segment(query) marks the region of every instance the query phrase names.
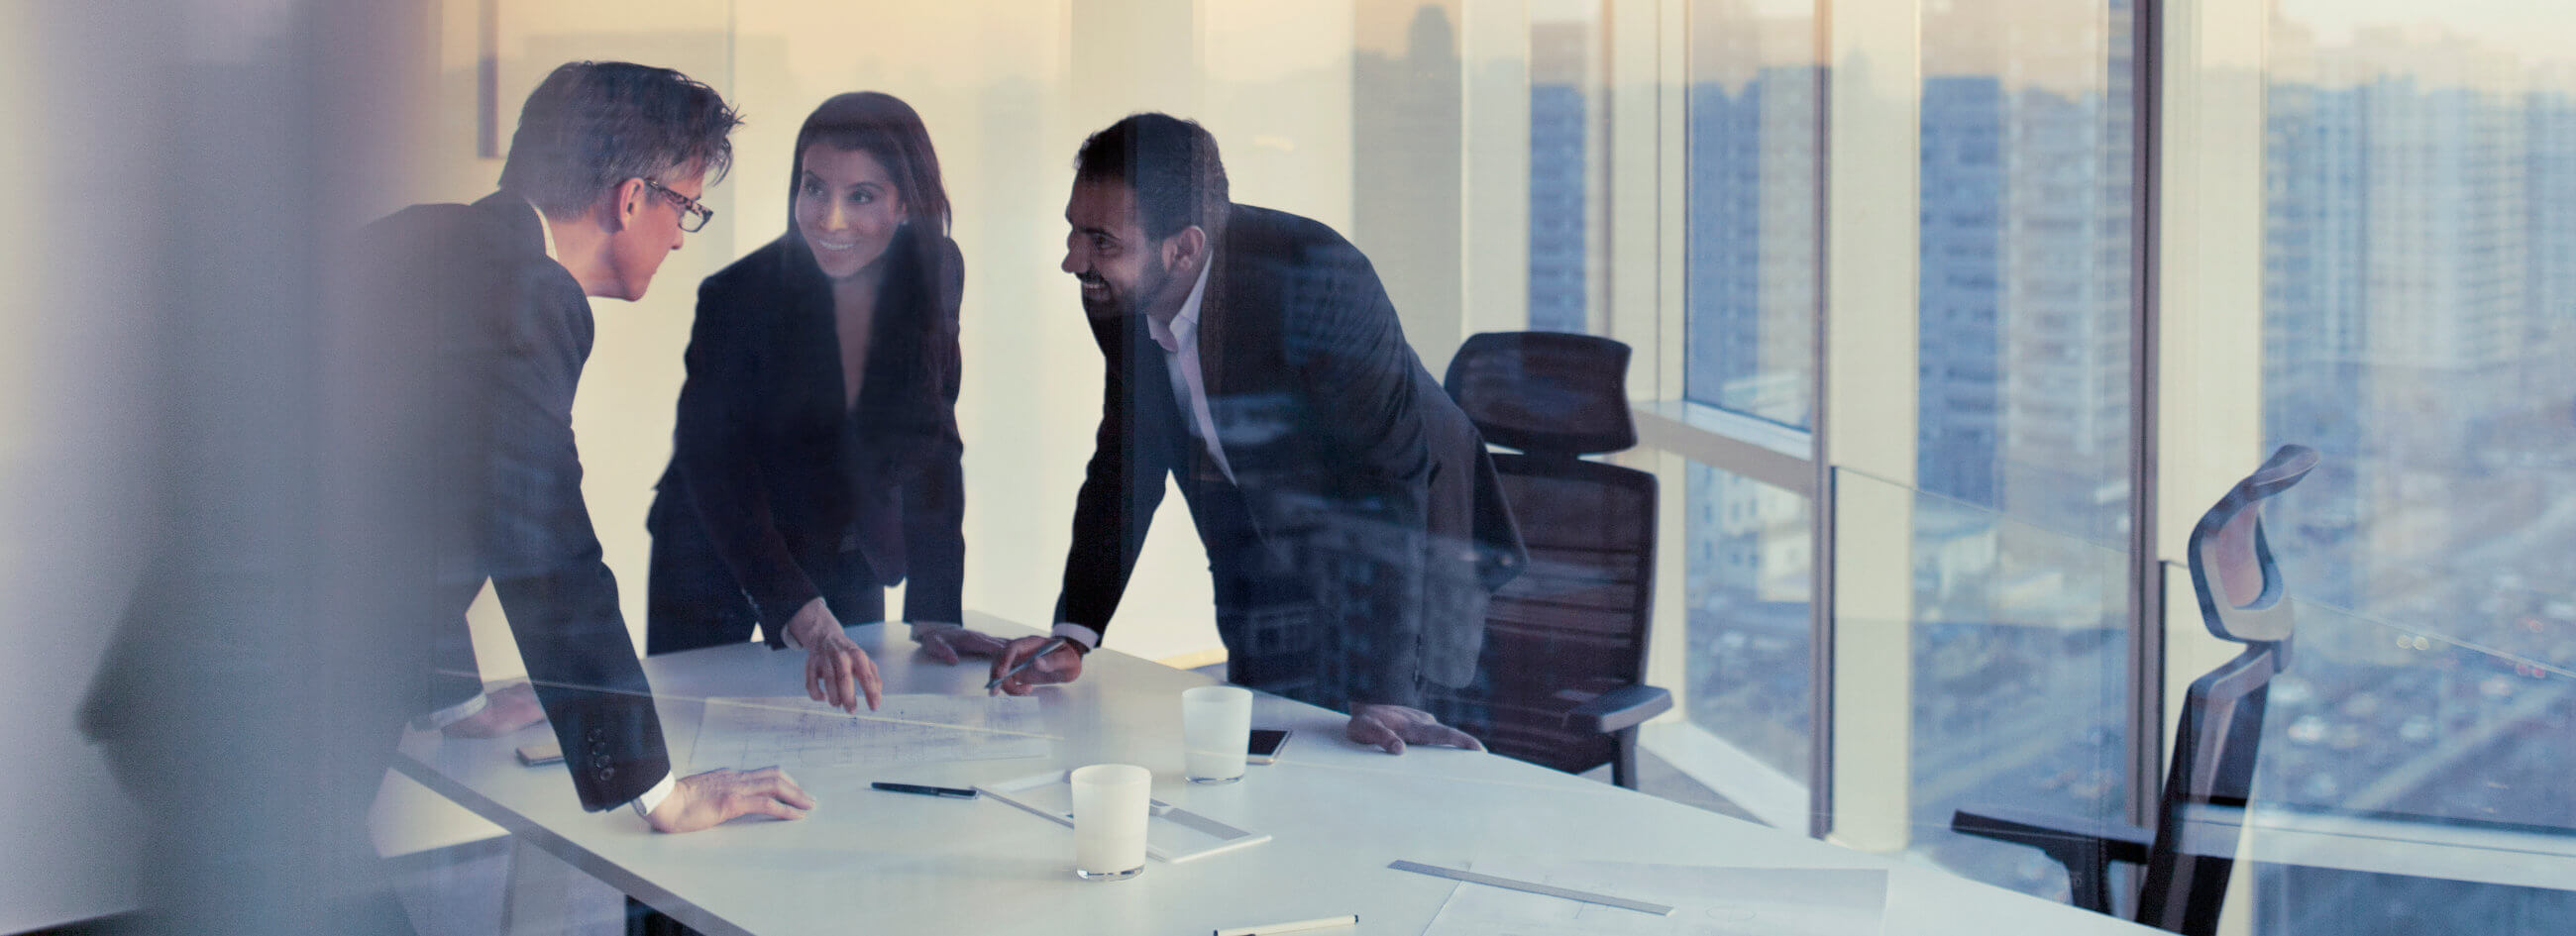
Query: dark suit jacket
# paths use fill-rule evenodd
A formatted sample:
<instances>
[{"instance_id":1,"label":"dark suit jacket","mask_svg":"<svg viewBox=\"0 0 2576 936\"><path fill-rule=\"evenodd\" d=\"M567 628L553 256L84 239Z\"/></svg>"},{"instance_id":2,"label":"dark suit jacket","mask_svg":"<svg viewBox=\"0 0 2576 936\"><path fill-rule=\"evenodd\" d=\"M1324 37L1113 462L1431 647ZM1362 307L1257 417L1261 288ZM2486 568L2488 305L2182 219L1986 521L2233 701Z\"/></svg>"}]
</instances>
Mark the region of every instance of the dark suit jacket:
<instances>
[{"instance_id":1,"label":"dark suit jacket","mask_svg":"<svg viewBox=\"0 0 2576 936\"><path fill-rule=\"evenodd\" d=\"M652 694L619 611L617 589L587 514L571 420L576 385L593 343L594 323L584 292L568 271L545 255L542 222L526 201L505 191L470 205L423 205L404 209L362 231L374 314L398 315L417 338L425 393L410 411L390 417L412 428L400 433L423 488L428 547L416 575L426 582L431 627L449 628L450 645L464 640L464 612L486 579L491 580L586 809L595 810L629 802L670 773ZM474 673L446 672L420 700L424 712L465 700L480 688Z\"/></svg>"},{"instance_id":2,"label":"dark suit jacket","mask_svg":"<svg viewBox=\"0 0 2576 936\"><path fill-rule=\"evenodd\" d=\"M1420 677L1456 687L1473 678L1487 598L1528 561L1482 438L1407 345L1395 311L1366 256L1324 224L1286 213L1237 204L1215 254L1199 322L1202 376L1225 455L1261 540L1306 577L1342 651L1353 702L1414 703ZM1121 598L1169 472L1191 472L1201 446L1187 434L1158 348L1140 315L1093 322L1106 362L1103 417L1078 503L1057 619L1104 631Z\"/></svg>"},{"instance_id":3,"label":"dark suit jacket","mask_svg":"<svg viewBox=\"0 0 2576 936\"><path fill-rule=\"evenodd\" d=\"M855 413L844 412L844 382L829 284L802 245L782 236L703 281L687 362L688 376L680 397L673 462L661 481L655 524L702 521L735 579L752 598L771 644L781 644L785 622L821 592L805 570L826 567L854 529L859 549L884 586L910 580L903 617L915 621L960 622L963 557L962 444L953 413L959 387L958 314L963 281L962 258L953 242L942 237L929 254L936 269L924 271L907 233L896 238ZM695 517L669 515L661 502L683 486L696 505Z\"/></svg>"}]
</instances>

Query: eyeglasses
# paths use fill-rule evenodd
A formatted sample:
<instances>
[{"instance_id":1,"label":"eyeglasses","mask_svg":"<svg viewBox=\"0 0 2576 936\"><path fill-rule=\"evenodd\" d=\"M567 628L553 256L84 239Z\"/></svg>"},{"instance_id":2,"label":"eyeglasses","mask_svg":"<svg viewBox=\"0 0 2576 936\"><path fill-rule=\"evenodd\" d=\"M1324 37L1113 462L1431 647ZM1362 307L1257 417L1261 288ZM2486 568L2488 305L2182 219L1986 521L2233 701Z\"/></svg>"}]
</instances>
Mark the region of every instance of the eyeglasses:
<instances>
[{"instance_id":1,"label":"eyeglasses","mask_svg":"<svg viewBox=\"0 0 2576 936\"><path fill-rule=\"evenodd\" d=\"M714 212L695 199L675 191L652 178L646 177L640 179L643 183L670 199L681 211L680 227L685 233L698 233L712 218Z\"/></svg>"}]
</instances>

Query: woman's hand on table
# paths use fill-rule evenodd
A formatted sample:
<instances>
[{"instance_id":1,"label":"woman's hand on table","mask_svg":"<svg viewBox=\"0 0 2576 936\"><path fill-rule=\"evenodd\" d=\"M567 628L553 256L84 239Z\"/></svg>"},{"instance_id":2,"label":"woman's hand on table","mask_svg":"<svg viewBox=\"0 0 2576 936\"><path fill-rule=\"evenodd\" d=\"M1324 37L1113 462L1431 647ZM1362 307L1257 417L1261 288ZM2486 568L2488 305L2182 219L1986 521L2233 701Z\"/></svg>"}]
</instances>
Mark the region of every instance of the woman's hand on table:
<instances>
[{"instance_id":1,"label":"woman's hand on table","mask_svg":"<svg viewBox=\"0 0 2576 936\"><path fill-rule=\"evenodd\" d=\"M883 690L877 668L868 654L847 636L822 599L815 598L800 609L784 630L789 645L804 648L808 653L804 675L809 697L855 714L862 696L869 710L878 708Z\"/></svg>"}]
</instances>

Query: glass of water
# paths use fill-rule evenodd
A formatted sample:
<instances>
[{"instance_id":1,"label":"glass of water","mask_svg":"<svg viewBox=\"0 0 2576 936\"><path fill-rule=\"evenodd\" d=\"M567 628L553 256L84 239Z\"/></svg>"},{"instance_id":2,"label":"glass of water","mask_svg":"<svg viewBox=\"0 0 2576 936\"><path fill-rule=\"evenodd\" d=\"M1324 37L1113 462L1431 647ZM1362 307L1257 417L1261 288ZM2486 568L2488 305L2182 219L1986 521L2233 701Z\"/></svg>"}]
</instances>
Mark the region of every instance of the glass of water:
<instances>
[{"instance_id":1,"label":"glass of water","mask_svg":"<svg viewBox=\"0 0 2576 936\"><path fill-rule=\"evenodd\" d=\"M1195 784L1223 784L1238 781L1245 772L1253 696L1250 690L1233 686L1204 686L1183 691L1184 762L1185 776Z\"/></svg>"}]
</instances>

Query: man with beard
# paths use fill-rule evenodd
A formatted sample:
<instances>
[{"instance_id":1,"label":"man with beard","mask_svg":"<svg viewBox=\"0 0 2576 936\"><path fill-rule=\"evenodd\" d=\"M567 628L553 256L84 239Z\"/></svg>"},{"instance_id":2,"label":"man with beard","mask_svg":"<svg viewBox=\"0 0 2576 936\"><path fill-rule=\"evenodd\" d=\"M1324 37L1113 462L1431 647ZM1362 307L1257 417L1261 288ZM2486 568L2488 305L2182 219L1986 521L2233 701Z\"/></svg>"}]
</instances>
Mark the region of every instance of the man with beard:
<instances>
[{"instance_id":1,"label":"man with beard","mask_svg":"<svg viewBox=\"0 0 2576 936\"><path fill-rule=\"evenodd\" d=\"M1075 276L1106 365L1102 422L1078 501L1054 635L1067 640L999 687L1012 695L1079 678L1082 656L1104 639L1170 475L1177 481L1211 564L1218 629L1229 653L1230 681L1350 713L1348 738L1399 754L1407 744L1482 745L1418 708L1422 679L1457 687L1473 676L1488 596L1527 561L1480 435L1405 343L1396 313L1365 256L1325 224L1284 212L1232 203L1215 140L1196 123L1151 113L1131 116L1088 138L1077 158L1064 271ZM997 678L1050 643L1036 636L1015 641L993 666Z\"/></svg>"}]
</instances>

